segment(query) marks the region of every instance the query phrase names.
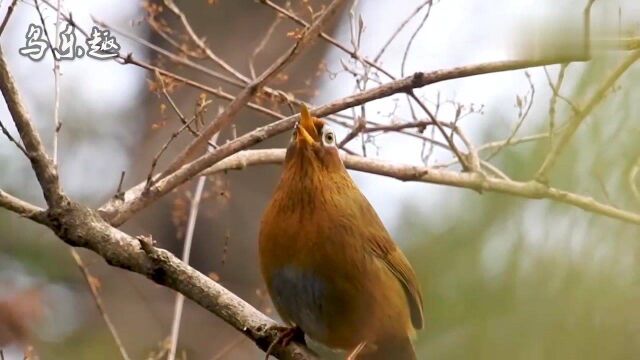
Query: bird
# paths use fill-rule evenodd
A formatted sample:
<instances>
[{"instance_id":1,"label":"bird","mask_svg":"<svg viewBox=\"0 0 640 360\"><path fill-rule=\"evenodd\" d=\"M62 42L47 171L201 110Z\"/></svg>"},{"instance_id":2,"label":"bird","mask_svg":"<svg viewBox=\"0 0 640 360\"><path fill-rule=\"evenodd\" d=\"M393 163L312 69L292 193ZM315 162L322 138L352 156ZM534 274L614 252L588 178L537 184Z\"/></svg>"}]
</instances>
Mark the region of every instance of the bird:
<instances>
[{"instance_id":1,"label":"bird","mask_svg":"<svg viewBox=\"0 0 640 360\"><path fill-rule=\"evenodd\" d=\"M416 331L423 327L424 320L422 294L415 273L406 257L394 242L374 209L350 176L340 157L335 133L325 121L312 116L306 106L301 106L300 116L287 149L280 180L263 214L260 226L258 243L261 272L274 307L287 326L289 340L295 333L302 334L330 348L347 351L348 359L371 360L415 360L416 356L412 341Z\"/></svg>"}]
</instances>

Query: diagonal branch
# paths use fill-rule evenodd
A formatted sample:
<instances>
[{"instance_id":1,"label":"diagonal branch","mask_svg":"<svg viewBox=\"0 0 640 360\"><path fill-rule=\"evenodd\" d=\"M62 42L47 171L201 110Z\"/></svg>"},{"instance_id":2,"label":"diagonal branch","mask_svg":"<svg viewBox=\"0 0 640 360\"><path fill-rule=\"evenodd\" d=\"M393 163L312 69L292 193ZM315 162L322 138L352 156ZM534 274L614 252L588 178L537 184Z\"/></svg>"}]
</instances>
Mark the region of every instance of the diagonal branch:
<instances>
[{"instance_id":1,"label":"diagonal branch","mask_svg":"<svg viewBox=\"0 0 640 360\"><path fill-rule=\"evenodd\" d=\"M0 123L0 130L7 138L10 142L14 143L17 148L26 156L28 157L28 154L26 150L22 144L12 136L8 129L4 126L4 125L1 120Z\"/></svg>"},{"instance_id":2,"label":"diagonal branch","mask_svg":"<svg viewBox=\"0 0 640 360\"><path fill-rule=\"evenodd\" d=\"M266 83L280 72L298 56L306 46L310 44L317 36L325 23L330 17L336 13L339 6L345 0L334 0L317 19L312 26L306 29L300 36L297 42L284 54L256 79L246 86L215 120L204 129L199 137L197 138L183 150L169 166L162 176L165 176L172 173L189 160L194 154L203 150L206 143L211 137L219 131L233 122L234 118L237 114L253 97Z\"/></svg>"},{"instance_id":3,"label":"diagonal branch","mask_svg":"<svg viewBox=\"0 0 640 360\"><path fill-rule=\"evenodd\" d=\"M60 205L66 198L60 187L56 168L53 162L46 153L44 146L24 106L13 77L9 72L7 64L2 50L0 47L0 89L4 97L16 127L26 150L33 169L38 180L41 185L45 199L50 208Z\"/></svg>"},{"instance_id":4,"label":"diagonal branch","mask_svg":"<svg viewBox=\"0 0 640 360\"><path fill-rule=\"evenodd\" d=\"M1 36L13 13L16 5L17 5L17 0L12 0L12 1L7 10L7 12L1 24L0 25L0 36Z\"/></svg>"},{"instance_id":5,"label":"diagonal branch","mask_svg":"<svg viewBox=\"0 0 640 360\"><path fill-rule=\"evenodd\" d=\"M126 351L120 338L111 320L106 311L98 290L97 279L91 275L91 274L78 253L74 248L71 248L71 254L75 261L85 280L86 281L97 308L99 312L106 324L117 346L123 360L130 360L130 358Z\"/></svg>"},{"instance_id":6,"label":"diagonal branch","mask_svg":"<svg viewBox=\"0 0 640 360\"><path fill-rule=\"evenodd\" d=\"M174 289L204 308L216 315L255 342L258 347L265 351L278 336L277 323L213 280L181 261L168 251L155 247L151 239L143 237L135 238L109 225L94 211L73 202L69 202L58 208L49 210L47 226L52 229L57 236L71 246L84 247L93 251L105 259L108 264L138 273L161 285ZM304 347L292 342L285 348L278 346L275 355L282 359L314 359L313 355Z\"/></svg>"},{"instance_id":7,"label":"diagonal branch","mask_svg":"<svg viewBox=\"0 0 640 360\"><path fill-rule=\"evenodd\" d=\"M557 159L584 120L606 96L608 91L611 89L628 68L640 58L640 50L636 50L627 56L622 62L609 76L586 103L582 109L573 115L565 129L560 135L558 140L552 144L550 150L536 174L535 179L540 182L544 183L548 183L548 173L554 165Z\"/></svg>"},{"instance_id":8,"label":"diagonal branch","mask_svg":"<svg viewBox=\"0 0 640 360\"><path fill-rule=\"evenodd\" d=\"M369 66L376 69L390 78L395 79L393 75L375 63L376 60L372 61L362 56L355 51L350 50L348 46L340 42L322 31L319 36L326 41L342 51L348 54L353 58L359 59ZM293 13L269 0L260 0L260 2L273 9L280 14L287 17L302 26L309 27L310 25L304 20Z\"/></svg>"}]
</instances>

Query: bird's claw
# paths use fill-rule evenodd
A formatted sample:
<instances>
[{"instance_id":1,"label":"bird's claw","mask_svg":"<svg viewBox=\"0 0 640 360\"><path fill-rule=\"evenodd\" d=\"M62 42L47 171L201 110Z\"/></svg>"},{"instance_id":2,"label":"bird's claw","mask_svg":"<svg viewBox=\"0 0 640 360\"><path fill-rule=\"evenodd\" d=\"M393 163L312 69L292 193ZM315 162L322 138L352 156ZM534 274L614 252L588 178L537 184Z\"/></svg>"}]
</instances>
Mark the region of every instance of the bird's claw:
<instances>
[{"instance_id":1,"label":"bird's claw","mask_svg":"<svg viewBox=\"0 0 640 360\"><path fill-rule=\"evenodd\" d=\"M306 346L305 335L301 328L297 326L287 327L289 326L281 326L279 325L272 328L279 333L277 337L271 344L267 350L265 356L265 360L267 360L277 345L279 344L284 347L288 346L292 342L298 342Z\"/></svg>"}]
</instances>

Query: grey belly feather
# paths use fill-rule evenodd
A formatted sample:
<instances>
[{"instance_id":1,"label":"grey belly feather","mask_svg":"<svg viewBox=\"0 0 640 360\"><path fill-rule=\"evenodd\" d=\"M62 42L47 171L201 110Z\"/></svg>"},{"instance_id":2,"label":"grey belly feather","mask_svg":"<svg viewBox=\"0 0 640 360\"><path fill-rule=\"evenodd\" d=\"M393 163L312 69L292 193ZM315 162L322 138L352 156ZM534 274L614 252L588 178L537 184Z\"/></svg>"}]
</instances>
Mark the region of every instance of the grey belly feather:
<instances>
[{"instance_id":1,"label":"grey belly feather","mask_svg":"<svg viewBox=\"0 0 640 360\"><path fill-rule=\"evenodd\" d=\"M323 339L327 333L327 324L324 310L327 293L326 285L321 279L311 273L292 266L287 266L276 272L272 275L270 287L272 292L271 296L276 308L285 321L297 325L309 336L314 339L319 340Z\"/></svg>"}]
</instances>

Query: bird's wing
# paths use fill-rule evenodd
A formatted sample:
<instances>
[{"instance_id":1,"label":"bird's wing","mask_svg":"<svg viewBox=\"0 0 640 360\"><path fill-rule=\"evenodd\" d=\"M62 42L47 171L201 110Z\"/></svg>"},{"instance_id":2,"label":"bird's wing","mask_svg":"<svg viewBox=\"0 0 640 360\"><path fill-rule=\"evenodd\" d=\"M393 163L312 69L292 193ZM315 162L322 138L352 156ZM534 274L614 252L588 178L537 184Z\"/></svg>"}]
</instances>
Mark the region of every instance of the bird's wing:
<instances>
[{"instance_id":1,"label":"bird's wing","mask_svg":"<svg viewBox=\"0 0 640 360\"><path fill-rule=\"evenodd\" d=\"M392 240L386 229L382 226L383 232L375 232L380 235L374 236L370 243L373 253L380 258L393 275L400 281L407 297L410 307L411 318L414 328L421 329L423 324L422 296L415 273L405 256Z\"/></svg>"}]
</instances>

